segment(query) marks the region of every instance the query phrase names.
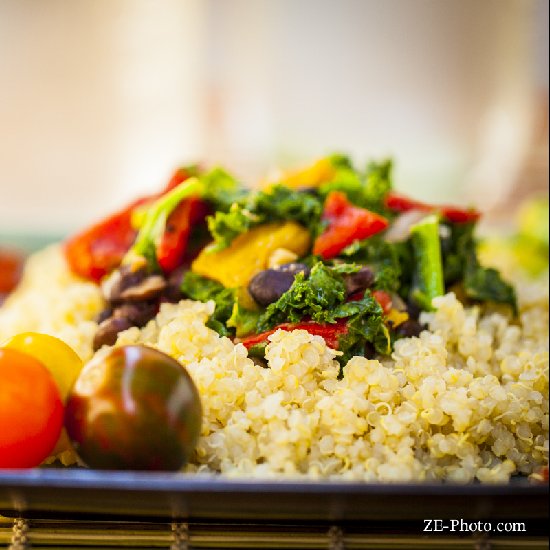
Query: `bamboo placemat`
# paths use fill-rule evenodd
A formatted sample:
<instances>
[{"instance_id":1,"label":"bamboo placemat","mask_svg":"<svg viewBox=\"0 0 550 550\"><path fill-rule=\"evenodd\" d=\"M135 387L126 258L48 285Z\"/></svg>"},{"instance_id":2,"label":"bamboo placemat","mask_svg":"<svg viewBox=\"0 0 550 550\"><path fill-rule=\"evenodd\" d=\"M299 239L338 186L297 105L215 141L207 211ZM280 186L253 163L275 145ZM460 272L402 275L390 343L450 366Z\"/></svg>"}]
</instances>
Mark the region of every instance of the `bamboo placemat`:
<instances>
[{"instance_id":1,"label":"bamboo placemat","mask_svg":"<svg viewBox=\"0 0 550 550\"><path fill-rule=\"evenodd\" d=\"M400 549L441 548L477 550L504 549L529 549L548 548L548 540L543 537L516 537L488 538L470 535L462 537L430 536L384 532L358 526L318 525L223 523L184 523L67 520L13 519L0 517L0 548L11 550L70 549L116 549L120 548L186 550L209 548L214 549L318 549L337 550L370 549Z\"/></svg>"}]
</instances>

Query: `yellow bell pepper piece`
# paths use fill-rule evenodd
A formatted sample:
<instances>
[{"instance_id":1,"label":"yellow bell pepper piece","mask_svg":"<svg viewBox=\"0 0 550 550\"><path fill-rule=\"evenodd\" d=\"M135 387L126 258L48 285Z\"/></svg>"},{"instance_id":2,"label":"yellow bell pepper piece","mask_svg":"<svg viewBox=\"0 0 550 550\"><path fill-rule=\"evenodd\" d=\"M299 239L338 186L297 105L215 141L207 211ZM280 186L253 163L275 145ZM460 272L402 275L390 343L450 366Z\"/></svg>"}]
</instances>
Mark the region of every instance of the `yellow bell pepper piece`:
<instances>
[{"instance_id":1,"label":"yellow bell pepper piece","mask_svg":"<svg viewBox=\"0 0 550 550\"><path fill-rule=\"evenodd\" d=\"M236 294L236 301L238 305L245 309L252 311L259 311L260 307L255 301L249 292L247 286L237 288Z\"/></svg>"},{"instance_id":2,"label":"yellow bell pepper piece","mask_svg":"<svg viewBox=\"0 0 550 550\"><path fill-rule=\"evenodd\" d=\"M284 173L281 178L276 181L268 181L262 186L267 188L274 183L278 183L294 189L307 188L311 187L315 188L332 179L335 174L335 169L330 159L326 158L321 158L308 167L297 170Z\"/></svg>"},{"instance_id":3,"label":"yellow bell pepper piece","mask_svg":"<svg viewBox=\"0 0 550 550\"><path fill-rule=\"evenodd\" d=\"M392 308L386 317L387 321L391 322L394 328L400 325L409 319L409 315L405 312L401 312L394 308Z\"/></svg>"},{"instance_id":4,"label":"yellow bell pepper piece","mask_svg":"<svg viewBox=\"0 0 550 550\"><path fill-rule=\"evenodd\" d=\"M215 253L208 247L203 250L192 264L192 271L201 275L218 281L226 287L231 288L246 286L252 277L258 272L267 268L269 258L276 249L283 248L290 250L299 256L305 255L311 246L311 237L309 231L295 222L289 221L260 225L235 238L229 247Z\"/></svg>"}]
</instances>

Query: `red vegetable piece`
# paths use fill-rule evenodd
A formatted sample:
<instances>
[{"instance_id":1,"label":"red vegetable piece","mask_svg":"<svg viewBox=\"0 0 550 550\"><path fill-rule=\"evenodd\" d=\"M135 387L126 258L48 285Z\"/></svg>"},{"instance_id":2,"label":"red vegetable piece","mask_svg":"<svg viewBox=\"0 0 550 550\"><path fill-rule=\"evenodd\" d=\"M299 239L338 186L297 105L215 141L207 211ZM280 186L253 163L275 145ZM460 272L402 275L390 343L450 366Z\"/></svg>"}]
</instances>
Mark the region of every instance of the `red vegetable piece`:
<instances>
[{"instance_id":1,"label":"red vegetable piece","mask_svg":"<svg viewBox=\"0 0 550 550\"><path fill-rule=\"evenodd\" d=\"M381 290L375 290L372 294L375 299L379 304L383 310L384 314L388 314L392 308L392 298L390 294L385 291Z\"/></svg>"},{"instance_id":2,"label":"red vegetable piece","mask_svg":"<svg viewBox=\"0 0 550 550\"><path fill-rule=\"evenodd\" d=\"M138 206L155 199L171 190L189 177L188 173L183 167L175 171L164 190L160 193L142 198L134 202L127 207L121 210L70 238L65 244L65 255L70 268L75 274L98 283L103 277L119 266L126 253L132 245L138 232L132 227L132 212Z\"/></svg>"},{"instance_id":3,"label":"red vegetable piece","mask_svg":"<svg viewBox=\"0 0 550 550\"><path fill-rule=\"evenodd\" d=\"M175 170L170 179L164 190L159 194L162 195L166 193L176 187L181 183L191 177L191 175L186 168L182 167Z\"/></svg>"},{"instance_id":4,"label":"red vegetable piece","mask_svg":"<svg viewBox=\"0 0 550 550\"><path fill-rule=\"evenodd\" d=\"M284 323L270 330L257 335L250 336L240 339L240 342L248 349L255 345L266 342L268 337L279 329L287 331L298 330L305 330L311 334L320 336L324 338L327 345L333 349L338 349L339 343L339 337L347 333L347 325L345 320L341 320L334 324L321 324L312 322L290 323Z\"/></svg>"},{"instance_id":5,"label":"red vegetable piece","mask_svg":"<svg viewBox=\"0 0 550 550\"><path fill-rule=\"evenodd\" d=\"M451 206L441 206L441 211L444 217L448 220L454 223L462 223L477 222L481 216L480 212L474 209L463 209Z\"/></svg>"},{"instance_id":6,"label":"red vegetable piece","mask_svg":"<svg viewBox=\"0 0 550 550\"><path fill-rule=\"evenodd\" d=\"M24 258L22 254L14 250L0 248L0 303L1 301L1 296L10 292L15 288L20 278L24 261Z\"/></svg>"},{"instance_id":7,"label":"red vegetable piece","mask_svg":"<svg viewBox=\"0 0 550 550\"><path fill-rule=\"evenodd\" d=\"M128 207L112 215L69 239L65 244L65 253L70 269L76 274L87 279L98 282L107 274L120 265L124 256L134 241L137 233L131 224L132 210L143 201L137 201Z\"/></svg>"},{"instance_id":8,"label":"red vegetable piece","mask_svg":"<svg viewBox=\"0 0 550 550\"><path fill-rule=\"evenodd\" d=\"M366 209L355 206L349 202L345 194L334 190L327 197L322 217L324 221L328 222L328 227L314 242L313 253L327 259L337 256L341 250L355 241L367 238L385 229L388 225L388 221L383 217Z\"/></svg>"},{"instance_id":9,"label":"red vegetable piece","mask_svg":"<svg viewBox=\"0 0 550 550\"><path fill-rule=\"evenodd\" d=\"M168 217L165 231L161 240L157 247L157 260L160 266L165 273L169 273L175 270L182 262L187 246L190 233L194 225L203 221L207 213L207 204L198 197L190 197L180 202Z\"/></svg>"},{"instance_id":10,"label":"red vegetable piece","mask_svg":"<svg viewBox=\"0 0 550 550\"><path fill-rule=\"evenodd\" d=\"M462 223L475 222L481 217L481 213L474 209L465 209L449 205L433 205L412 199L404 195L397 193L389 193L386 198L385 203L386 207L397 212L406 212L412 210L419 210L429 212L438 211L448 220L454 223Z\"/></svg>"},{"instance_id":11,"label":"red vegetable piece","mask_svg":"<svg viewBox=\"0 0 550 550\"><path fill-rule=\"evenodd\" d=\"M49 370L35 357L14 349L5 348L0 350L0 468L29 468L36 467L51 454L60 435L63 424L64 407L58 386Z\"/></svg>"}]
</instances>

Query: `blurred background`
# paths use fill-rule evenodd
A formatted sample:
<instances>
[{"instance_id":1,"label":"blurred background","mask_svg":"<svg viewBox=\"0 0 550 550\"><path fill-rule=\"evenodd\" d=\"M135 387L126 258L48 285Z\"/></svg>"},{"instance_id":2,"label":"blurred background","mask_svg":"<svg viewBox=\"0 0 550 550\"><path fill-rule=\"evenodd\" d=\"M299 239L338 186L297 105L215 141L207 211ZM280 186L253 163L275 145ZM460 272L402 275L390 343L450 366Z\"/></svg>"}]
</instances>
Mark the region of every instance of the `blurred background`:
<instances>
[{"instance_id":1,"label":"blurred background","mask_svg":"<svg viewBox=\"0 0 550 550\"><path fill-rule=\"evenodd\" d=\"M350 154L360 164L373 157L394 156L396 186L424 199L474 203L497 220L508 220L510 210L523 196L548 192L548 0L539 0L183 0L46 0L1 0L0 11L0 242L32 247L74 231L142 193L162 187L175 167L186 162L222 163L251 184L276 167L299 166L334 150Z\"/></svg>"}]
</instances>

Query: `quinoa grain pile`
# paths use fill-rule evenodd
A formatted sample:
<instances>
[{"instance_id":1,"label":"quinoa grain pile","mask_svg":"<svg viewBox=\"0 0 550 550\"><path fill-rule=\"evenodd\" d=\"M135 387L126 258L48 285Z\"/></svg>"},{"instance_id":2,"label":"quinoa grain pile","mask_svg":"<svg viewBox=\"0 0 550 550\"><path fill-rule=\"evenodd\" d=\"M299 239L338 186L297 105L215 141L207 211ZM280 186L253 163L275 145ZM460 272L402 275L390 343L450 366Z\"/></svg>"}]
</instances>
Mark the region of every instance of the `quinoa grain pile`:
<instances>
[{"instance_id":1,"label":"quinoa grain pile","mask_svg":"<svg viewBox=\"0 0 550 550\"><path fill-rule=\"evenodd\" d=\"M186 471L216 473L234 477L271 478L303 476L315 479L334 478L373 481L448 480L494 482L506 481L514 474L529 475L548 462L548 280L540 284L518 285L520 317L516 324L503 312L464 307L452 293L436 299L437 312L423 315L430 328L417 337L398 340L392 357L381 361L354 356L344 368L344 378L338 379L337 351L328 348L322 338L302 331L273 333L266 351L267 369L254 363L241 343L236 345L205 326L215 304L189 301L163 305L159 314L142 329L132 328L120 334L115 346L139 342L160 349L182 362L189 371L200 392L204 411L202 434L194 458ZM58 246L36 254L28 264L23 284L0 310L0 341L27 330L50 333L68 342L85 361L93 357L92 340L97 326L94 320L103 306L99 288L70 275ZM75 457L63 456L62 461L70 464Z\"/></svg>"}]
</instances>

